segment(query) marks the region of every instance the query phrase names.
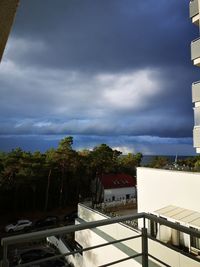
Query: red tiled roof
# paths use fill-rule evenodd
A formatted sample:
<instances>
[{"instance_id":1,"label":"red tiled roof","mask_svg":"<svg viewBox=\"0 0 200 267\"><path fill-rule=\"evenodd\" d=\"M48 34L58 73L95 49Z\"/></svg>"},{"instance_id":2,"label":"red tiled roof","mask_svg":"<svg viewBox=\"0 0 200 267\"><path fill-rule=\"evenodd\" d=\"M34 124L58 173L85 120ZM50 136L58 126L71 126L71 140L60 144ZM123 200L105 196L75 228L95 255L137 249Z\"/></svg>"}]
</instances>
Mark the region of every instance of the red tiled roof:
<instances>
[{"instance_id":1,"label":"red tiled roof","mask_svg":"<svg viewBox=\"0 0 200 267\"><path fill-rule=\"evenodd\" d=\"M125 174L121 173L123 174L105 174L100 177L99 177L102 184L105 190L106 189L122 188L129 187L134 187L136 184L136 178L131 176L132 175Z\"/></svg>"}]
</instances>

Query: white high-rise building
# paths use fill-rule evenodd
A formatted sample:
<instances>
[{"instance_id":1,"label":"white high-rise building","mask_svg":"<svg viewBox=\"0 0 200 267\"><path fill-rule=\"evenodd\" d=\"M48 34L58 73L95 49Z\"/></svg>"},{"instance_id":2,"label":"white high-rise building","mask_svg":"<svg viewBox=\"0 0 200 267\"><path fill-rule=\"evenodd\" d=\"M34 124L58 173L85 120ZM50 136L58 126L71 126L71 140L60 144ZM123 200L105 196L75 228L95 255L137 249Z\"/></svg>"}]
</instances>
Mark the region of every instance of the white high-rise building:
<instances>
[{"instance_id":1,"label":"white high-rise building","mask_svg":"<svg viewBox=\"0 0 200 267\"><path fill-rule=\"evenodd\" d=\"M192 101L194 104L194 120L193 139L193 143L197 153L200 153L200 81L199 81L192 83ZM190 13L190 17L193 23L199 27L200 30L199 18L200 16L200 0L191 0L190 3L190 9L189 7ZM200 67L200 37L191 42L191 58L195 66Z\"/></svg>"}]
</instances>

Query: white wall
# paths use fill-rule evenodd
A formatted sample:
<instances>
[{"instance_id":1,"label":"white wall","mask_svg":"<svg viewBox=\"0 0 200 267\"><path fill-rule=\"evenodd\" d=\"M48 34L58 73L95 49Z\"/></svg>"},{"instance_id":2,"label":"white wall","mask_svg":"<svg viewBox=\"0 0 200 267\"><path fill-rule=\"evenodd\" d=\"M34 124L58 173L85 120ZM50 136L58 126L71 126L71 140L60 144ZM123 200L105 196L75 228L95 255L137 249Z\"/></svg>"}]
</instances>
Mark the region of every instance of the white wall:
<instances>
[{"instance_id":1,"label":"white wall","mask_svg":"<svg viewBox=\"0 0 200 267\"><path fill-rule=\"evenodd\" d=\"M200 267L200 262L198 262L194 260L167 247L159 243L149 239L148 242L148 246L149 254L156 256L157 258L166 263L170 266L175 267Z\"/></svg>"},{"instance_id":2,"label":"white wall","mask_svg":"<svg viewBox=\"0 0 200 267\"><path fill-rule=\"evenodd\" d=\"M97 249L86 252L83 252L82 262L81 266L77 265L75 266L82 267L95 267L101 265L124 258L129 257L125 253L115 246L113 244L108 246L102 247ZM120 239L125 238L131 236L138 235L137 231L134 231L129 228L117 223L117 224L108 225L97 228L107 235L114 239ZM90 230L85 230L83 231L76 232L75 237L76 240L81 246L86 247L92 246L108 242L101 236L94 231ZM102 214L87 208L82 205L78 205L78 217L86 221L93 221L100 220L108 218L108 217ZM123 242L126 246L132 249L141 252L141 238L135 239ZM133 267L131 266L137 267L141 267L140 263L137 262L133 259L114 265L114 266L119 267Z\"/></svg>"},{"instance_id":3,"label":"white wall","mask_svg":"<svg viewBox=\"0 0 200 267\"><path fill-rule=\"evenodd\" d=\"M173 205L192 210L200 212L200 173L186 172L170 170L163 170L151 168L147 168L139 167L137 170L137 178L138 208L138 212L152 212L169 205Z\"/></svg>"},{"instance_id":4,"label":"white wall","mask_svg":"<svg viewBox=\"0 0 200 267\"><path fill-rule=\"evenodd\" d=\"M163 245L153 240L148 239L148 243L149 253L173 267L200 267L200 263L179 253L178 252ZM87 252L83 253L82 261L80 266L80 260L77 267L95 267L108 262L114 261L127 256L124 252L121 251L117 248L111 245L110 246L104 247ZM130 228L117 223L118 224L114 224L100 227L97 227L106 234L110 236L115 240L125 238L131 236L137 235L137 232ZM107 242L103 238L96 233L90 230L83 230L85 231L80 231L75 234L76 241L84 247L91 246ZM101 220L107 218L107 216L86 207L82 205L78 205L78 213L79 217L85 221L92 221ZM141 252L141 238L124 242L126 246L136 251ZM142 266L133 259L125 262L120 263L115 265L117 267L127 267L131 266L137 267ZM151 267L152 265L150 262L149 265Z\"/></svg>"},{"instance_id":5,"label":"white wall","mask_svg":"<svg viewBox=\"0 0 200 267\"><path fill-rule=\"evenodd\" d=\"M104 202L109 201L109 198L111 202L112 201L112 197L115 196L115 201L119 201L125 199L127 194L130 195L130 198L134 198L135 196L135 191L136 193L135 187L128 187L124 188L109 189L105 189L104 192Z\"/></svg>"},{"instance_id":6,"label":"white wall","mask_svg":"<svg viewBox=\"0 0 200 267\"><path fill-rule=\"evenodd\" d=\"M47 241L50 245L51 244L57 248L61 254L65 254L70 252L70 251L66 245L61 238L58 238L54 236L49 236L51 237L47 237ZM82 260L82 256L78 253L74 255L65 256L66 259L68 263L71 263L75 265L73 266L79 266L81 267Z\"/></svg>"}]
</instances>

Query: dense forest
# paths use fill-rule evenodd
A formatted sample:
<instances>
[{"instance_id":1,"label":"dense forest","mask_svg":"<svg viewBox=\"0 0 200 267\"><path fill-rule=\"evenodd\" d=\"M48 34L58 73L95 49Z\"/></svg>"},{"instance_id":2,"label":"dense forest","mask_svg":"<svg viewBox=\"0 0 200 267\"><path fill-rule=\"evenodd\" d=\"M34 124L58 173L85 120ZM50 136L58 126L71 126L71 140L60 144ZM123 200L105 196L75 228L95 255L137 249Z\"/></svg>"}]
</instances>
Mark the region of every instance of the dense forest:
<instances>
[{"instance_id":1,"label":"dense forest","mask_svg":"<svg viewBox=\"0 0 200 267\"><path fill-rule=\"evenodd\" d=\"M17 148L8 153L0 152L0 213L11 211L22 211L41 210L45 211L65 207L68 205L77 203L80 200L90 197L90 181L98 175L105 173L109 173L124 172L135 176L136 166L140 165L142 158L142 154L138 153L134 155L130 153L124 157L120 151L114 150L104 143L91 150L87 150L77 151L73 149L73 138L70 136L61 140L57 148L48 150L44 153L37 151L33 153L24 151L20 148Z\"/></svg>"}]
</instances>

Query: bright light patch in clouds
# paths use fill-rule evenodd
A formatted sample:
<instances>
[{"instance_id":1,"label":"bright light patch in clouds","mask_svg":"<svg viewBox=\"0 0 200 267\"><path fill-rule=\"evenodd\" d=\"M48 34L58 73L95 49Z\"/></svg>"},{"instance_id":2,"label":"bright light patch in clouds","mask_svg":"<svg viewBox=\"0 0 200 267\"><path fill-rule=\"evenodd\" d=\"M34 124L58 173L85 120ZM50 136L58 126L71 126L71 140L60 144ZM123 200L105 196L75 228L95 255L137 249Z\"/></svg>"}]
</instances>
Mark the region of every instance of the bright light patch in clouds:
<instances>
[{"instance_id":1,"label":"bright light patch in clouds","mask_svg":"<svg viewBox=\"0 0 200 267\"><path fill-rule=\"evenodd\" d=\"M42 122L37 122L33 124L33 126L41 128L42 127L47 127L52 125L52 123L51 122L47 122L41 121Z\"/></svg>"},{"instance_id":2,"label":"bright light patch in clouds","mask_svg":"<svg viewBox=\"0 0 200 267\"><path fill-rule=\"evenodd\" d=\"M113 149L117 150L122 152L122 154L135 153L135 149L133 148L132 148L125 146L119 146L117 147L113 147Z\"/></svg>"},{"instance_id":3,"label":"bright light patch in clouds","mask_svg":"<svg viewBox=\"0 0 200 267\"><path fill-rule=\"evenodd\" d=\"M130 108L134 110L146 105L149 98L154 96L160 92L161 92L161 87L160 83L156 77L156 71L145 69L126 74L104 75L99 76L100 83L103 83L105 89L104 94L105 100L110 104L117 108L128 109Z\"/></svg>"},{"instance_id":4,"label":"bright light patch in clouds","mask_svg":"<svg viewBox=\"0 0 200 267\"><path fill-rule=\"evenodd\" d=\"M52 119L56 119L62 122L71 121L74 125L74 121L82 125L94 125L99 124L94 119L110 118L117 110L117 113L124 110L130 111L141 110L148 106L151 98L157 96L162 92L159 79L159 72L155 70L138 70L124 73L106 74L93 74L81 73L77 71L63 71L65 70L43 68L43 72L35 67L30 67L26 68L18 63L7 59L1 63L1 74L0 81L7 85L6 93L4 91L4 98L0 99L0 112L9 114L10 107L15 113L15 118L23 116L25 123L34 116L37 124L32 126L39 126L40 120L42 121L39 127L51 126ZM47 118L48 123L43 124L44 120L43 118ZM107 128L106 121L104 127ZM5 91L2 87L0 90ZM51 118L48 117L51 113ZM103 128L103 123L100 127Z\"/></svg>"}]
</instances>

